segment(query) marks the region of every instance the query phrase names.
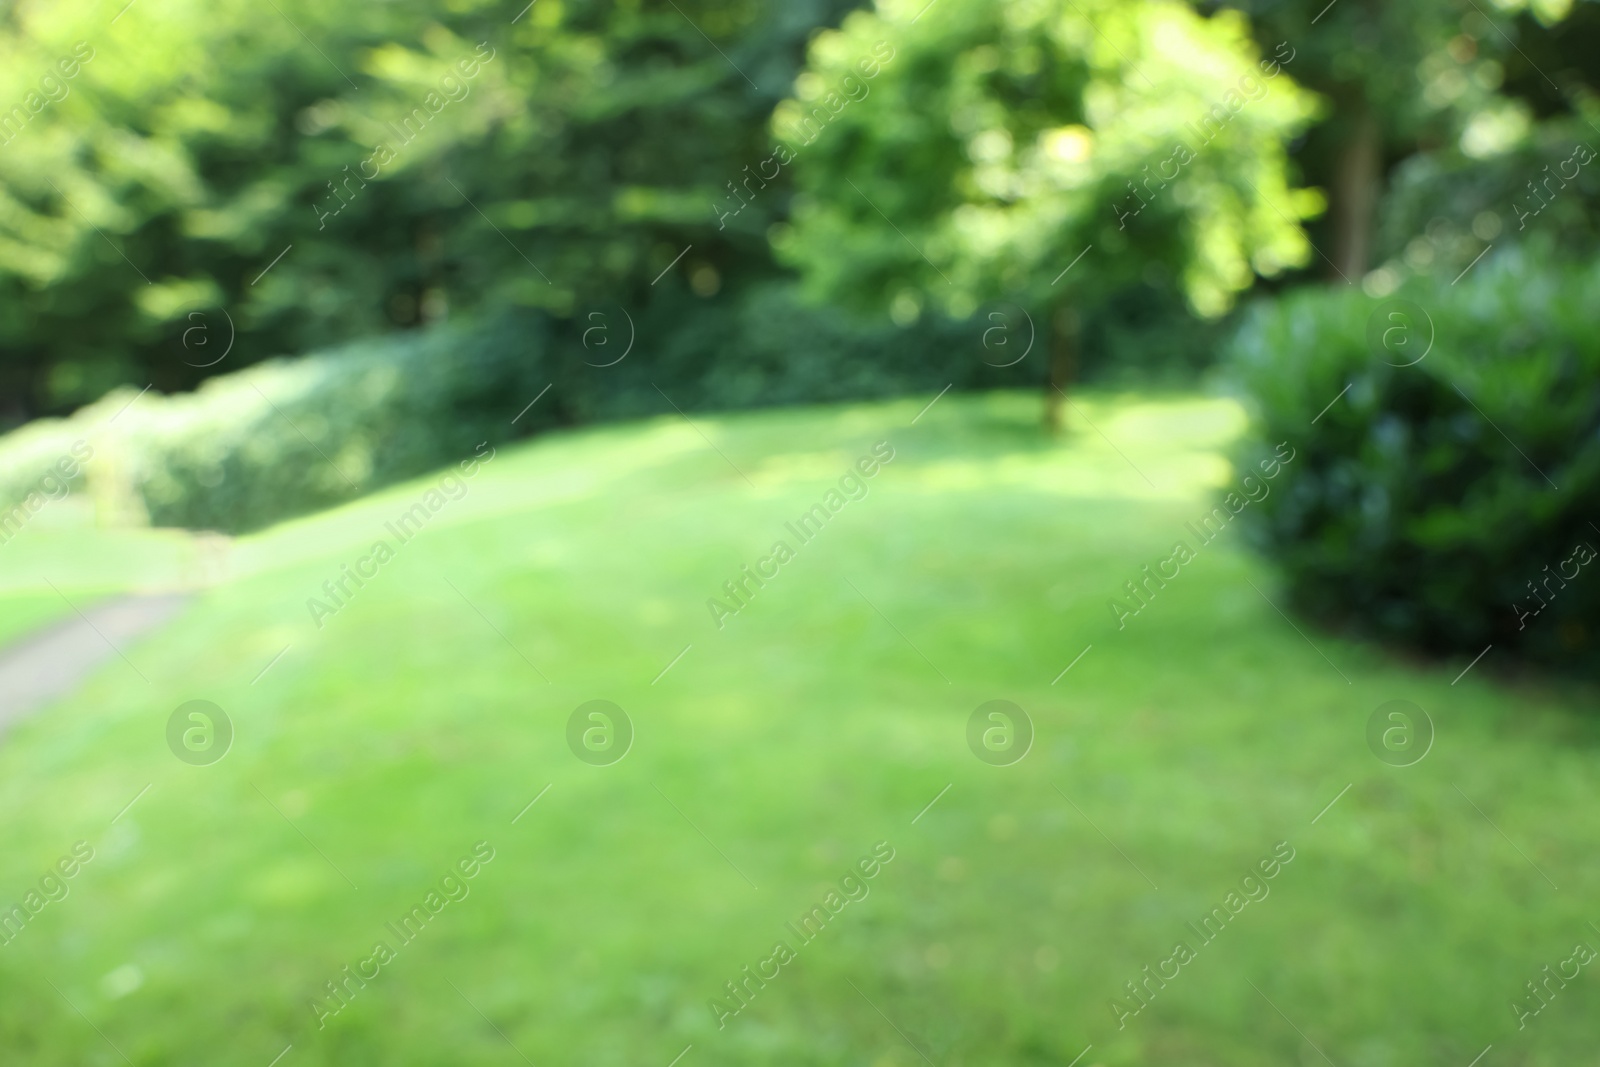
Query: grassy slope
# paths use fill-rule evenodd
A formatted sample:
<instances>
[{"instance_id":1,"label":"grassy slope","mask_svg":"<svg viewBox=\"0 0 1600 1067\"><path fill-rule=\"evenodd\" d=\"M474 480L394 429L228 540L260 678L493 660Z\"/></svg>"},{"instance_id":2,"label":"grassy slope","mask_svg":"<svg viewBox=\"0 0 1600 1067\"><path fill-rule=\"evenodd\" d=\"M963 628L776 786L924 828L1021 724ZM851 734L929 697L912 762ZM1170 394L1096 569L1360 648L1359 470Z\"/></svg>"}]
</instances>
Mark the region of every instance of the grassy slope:
<instances>
[{"instance_id":1,"label":"grassy slope","mask_svg":"<svg viewBox=\"0 0 1600 1067\"><path fill-rule=\"evenodd\" d=\"M1090 399L1082 407L1142 473L1090 430L1055 448L1037 440L1034 396L947 397L909 428L923 400L700 421L748 483L677 416L506 449L322 631L310 625L304 601L422 493L426 479L240 543L235 580L209 593L161 635L127 651L149 683L115 660L71 700L15 730L0 751L0 902L16 897L80 837L98 849L94 860L0 957L0 1059L39 1065L123 1062L45 980L49 979L135 1064L195 1062L262 1067L293 1041L283 1066L518 1063L505 1038L535 1063L656 1064L754 1064L923 1063L896 1027L938 1064L1065 1064L1092 1042L1088 1064L1323 1062L1297 1029L1337 1065L1468 1062L1492 1041L1491 1063L1574 1063L1591 1053L1598 977L1585 973L1520 1034L1508 1005L1524 983L1587 937L1600 875L1592 693L1493 683L1492 656L1452 687L1464 663L1417 665L1312 632L1351 685L1248 585L1272 592L1270 573L1226 534L1119 633L1105 600L1169 547L1227 471L1218 454L1239 420L1224 402ZM723 630L712 627L704 600L767 548L872 442L888 437L898 457ZM879 839L897 849L864 902L851 905L721 1032L706 1004ZM335 1020L319 1032L306 1002L483 838L497 857ZM1293 864L1121 1032L1107 1002L1178 939L1281 839L1298 850ZM1382 766L1364 747L1367 715L1394 697L1421 703L1439 728L1432 754L1406 770ZM207 769L179 764L162 741L168 713L195 696L221 703L239 731L229 757ZM633 752L611 768L580 764L563 743L571 709L596 696L620 702L637 725ZM1028 708L1039 732L1030 756L1007 769L982 765L964 745L967 715L994 697Z\"/></svg>"}]
</instances>

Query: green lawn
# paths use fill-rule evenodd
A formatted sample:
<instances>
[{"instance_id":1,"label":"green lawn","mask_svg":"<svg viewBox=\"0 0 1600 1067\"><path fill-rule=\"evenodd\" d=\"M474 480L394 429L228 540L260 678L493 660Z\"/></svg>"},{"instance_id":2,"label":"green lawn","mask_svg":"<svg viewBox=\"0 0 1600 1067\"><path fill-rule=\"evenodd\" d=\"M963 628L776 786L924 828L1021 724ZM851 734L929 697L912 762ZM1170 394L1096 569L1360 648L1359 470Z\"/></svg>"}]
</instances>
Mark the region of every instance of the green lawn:
<instances>
[{"instance_id":1,"label":"green lawn","mask_svg":"<svg viewBox=\"0 0 1600 1067\"><path fill-rule=\"evenodd\" d=\"M1453 1065L1562 1064L1592 1060L1600 976L1587 969L1519 1032L1510 1002L1581 940L1600 948L1600 787L1591 690L1497 677L1494 651L1452 686L1466 662L1426 663L1284 621L1270 570L1227 531L1119 631L1106 601L1170 549L1230 472L1221 455L1242 419L1230 402L1088 395L1070 438L1042 441L1036 395L998 394L926 400L612 426L503 449L319 631L305 603L438 481L428 478L238 542L232 574L161 633L113 660L74 697L13 730L0 748L0 905L20 897L80 839L96 854L0 955L0 1062L45 1065L213 1064L287 1067L554 1064L668 1066L740 1065L1046 1065L1153 1064ZM1366 748L1367 717L1391 698L1421 704L1438 729L1430 754L1409 768L1386 767ZM190 767L168 752L163 731L176 705L199 697L224 707L238 735L221 763ZM968 716L993 698L1026 708L1038 732L1027 758L1004 768L981 763L966 746ZM581 763L564 740L573 709L599 697L623 706L637 730L631 753L610 767ZM882 439L896 454L808 545L785 530ZM409 945L387 931L481 841L495 854ZM894 856L809 944L787 930L882 841ZM1294 857L1209 945L1189 930L1283 841ZM797 551L720 631L705 603L782 538ZM321 1030L309 1002L383 938L396 954ZM1120 1031L1110 1002L1183 939L1197 954ZM720 1030L709 1002L784 939L796 955Z\"/></svg>"},{"instance_id":2,"label":"green lawn","mask_svg":"<svg viewBox=\"0 0 1600 1067\"><path fill-rule=\"evenodd\" d=\"M71 607L55 592L0 592L0 650L15 641L64 616L71 614Z\"/></svg>"},{"instance_id":3,"label":"green lawn","mask_svg":"<svg viewBox=\"0 0 1600 1067\"><path fill-rule=\"evenodd\" d=\"M75 607L81 610L101 599L121 592L160 592L191 586L206 575L201 564L212 558L199 550L198 540L181 531L163 530L109 531L95 527L89 502L75 497L49 503L11 538L0 546L0 650L46 624L73 616Z\"/></svg>"}]
</instances>

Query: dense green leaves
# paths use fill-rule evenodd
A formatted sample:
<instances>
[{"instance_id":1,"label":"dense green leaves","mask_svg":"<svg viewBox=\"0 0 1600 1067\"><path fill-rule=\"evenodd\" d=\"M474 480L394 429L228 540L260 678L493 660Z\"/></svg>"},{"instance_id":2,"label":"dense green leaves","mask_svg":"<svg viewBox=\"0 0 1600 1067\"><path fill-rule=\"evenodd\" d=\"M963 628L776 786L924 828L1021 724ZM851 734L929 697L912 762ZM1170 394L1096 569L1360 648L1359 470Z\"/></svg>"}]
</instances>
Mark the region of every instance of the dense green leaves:
<instances>
[{"instance_id":1,"label":"dense green leaves","mask_svg":"<svg viewBox=\"0 0 1600 1067\"><path fill-rule=\"evenodd\" d=\"M482 443L491 448L554 427L682 409L745 407L996 386L1015 379L985 361L979 330L930 317L909 330L804 305L789 284L759 286L686 321L672 303L628 317L616 308L591 320L577 344L569 344L547 316L533 311L508 312L352 344L215 376L193 392L167 397L120 389L64 419L41 419L0 440L0 519L23 525L61 494L87 491L105 515L161 525L239 532L340 503L407 477L454 464ZM88 446L88 462L56 465ZM633 350L649 346L651 359L637 359Z\"/></svg>"},{"instance_id":2,"label":"dense green leaves","mask_svg":"<svg viewBox=\"0 0 1600 1067\"><path fill-rule=\"evenodd\" d=\"M83 7L25 6L0 37L0 100L24 101L80 40L92 58L0 150L0 387L7 399L0 420L75 406L120 382L174 391L216 372L181 341L196 312L221 329L224 313L240 335L226 368L479 308L536 308L563 319L605 302L696 301L730 279L773 273L764 231L786 202L775 191L731 227L719 227L715 205L744 166L767 154L766 117L791 83L807 33L846 6L848 0L801 0L774 14L753 3L595 3L400 0L378 5L180 1L134 5L115 18ZM672 278L650 284L691 244Z\"/></svg>"},{"instance_id":3,"label":"dense green leaves","mask_svg":"<svg viewBox=\"0 0 1600 1067\"><path fill-rule=\"evenodd\" d=\"M1313 117L1314 103L1272 59L1257 56L1241 19L1220 16L1206 21L1178 3L1044 2L994 4L971 0L944 0L919 15L915 3L885 4L879 14L859 13L814 42L797 97L780 106L773 124L778 137L792 137L805 116L828 120L813 141L793 141L802 199L781 249L826 294L917 308L927 298L963 315L984 301L1005 298L1038 307L1067 293L1094 299L1162 270L1176 278L1198 312L1219 314L1253 278L1305 262L1311 252L1296 222L1318 208L1316 195L1292 188L1283 145ZM876 75L859 66L865 61L882 62Z\"/></svg>"},{"instance_id":4,"label":"dense green leaves","mask_svg":"<svg viewBox=\"0 0 1600 1067\"><path fill-rule=\"evenodd\" d=\"M1458 285L1420 283L1383 302L1348 289L1302 293L1256 311L1234 346L1232 364L1258 408L1253 440L1242 458L1248 465L1284 440L1297 451L1291 483L1246 510L1246 519L1284 568L1294 601L1313 616L1432 649L1477 653L1487 645L1557 662L1594 667L1600 584L1588 562L1562 563L1600 549L1592 504L1600 490L1600 340L1593 328L1594 307L1600 306L1600 268L1546 270L1515 254L1480 266Z\"/></svg>"}]
</instances>

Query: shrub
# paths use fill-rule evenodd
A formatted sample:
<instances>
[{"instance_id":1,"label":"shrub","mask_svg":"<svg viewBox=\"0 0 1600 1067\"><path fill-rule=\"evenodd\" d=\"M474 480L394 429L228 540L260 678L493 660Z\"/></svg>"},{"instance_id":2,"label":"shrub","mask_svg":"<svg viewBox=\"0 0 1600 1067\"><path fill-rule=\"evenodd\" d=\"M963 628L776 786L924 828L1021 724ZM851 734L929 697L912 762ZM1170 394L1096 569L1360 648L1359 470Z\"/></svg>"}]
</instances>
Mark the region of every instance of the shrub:
<instances>
[{"instance_id":1,"label":"shrub","mask_svg":"<svg viewBox=\"0 0 1600 1067\"><path fill-rule=\"evenodd\" d=\"M1226 360L1251 397L1255 421L1240 458L1251 465L1283 440L1297 449L1290 482L1244 514L1254 539L1282 564L1294 605L1314 617L1429 650L1479 654L1488 644L1548 662L1594 667L1600 603L1600 563L1591 562L1600 538L1600 403L1600 336L1594 328L1594 309L1600 306L1600 264L1559 272L1535 269L1519 254L1483 262L1459 285L1422 284L1382 301L1349 289L1303 291L1252 310ZM1400 298L1416 302L1423 314L1396 304Z\"/></svg>"},{"instance_id":2,"label":"shrub","mask_svg":"<svg viewBox=\"0 0 1600 1067\"><path fill-rule=\"evenodd\" d=\"M586 418L612 418L669 411L656 386L686 410L728 410L801 403L820 403L939 390L952 383L959 389L1042 380L1029 372L1042 368L1043 338L1024 365L1004 370L985 365L980 326L928 315L907 328L801 302L794 287L780 283L755 288L721 302L693 309L670 305L638 321L639 347L647 349L644 359L636 357L588 377L594 383L583 392Z\"/></svg>"},{"instance_id":3,"label":"shrub","mask_svg":"<svg viewBox=\"0 0 1600 1067\"><path fill-rule=\"evenodd\" d=\"M686 410L724 410L799 403L822 403L940 391L1044 386L1049 342L1046 322L1028 322L1017 305L998 303L961 322L929 312L907 326L802 301L794 285L776 281L697 305L669 304L635 321L638 355L613 367L574 377L559 392L582 406L570 412L576 421L660 413L665 407L657 386ZM1196 321L1174 287L1142 284L1084 314L1081 362L1084 379L1157 378L1191 382L1207 366L1219 340L1214 324ZM582 352L579 336L562 339L565 351ZM1031 334L1032 352L1013 366L1004 366L1025 350ZM598 350L587 357L598 363L610 357Z\"/></svg>"},{"instance_id":4,"label":"shrub","mask_svg":"<svg viewBox=\"0 0 1600 1067\"><path fill-rule=\"evenodd\" d=\"M968 389L1042 384L1047 340L1009 307L1000 321L981 315L962 323L929 314L906 328L801 303L794 286L778 281L704 301L663 300L625 315L618 304L596 319L553 320L537 312L507 313L475 323L400 333L296 359L271 361L207 380L197 391L169 396L120 390L65 420L43 420L0 440L0 511L18 502L73 440L84 436L95 450L88 481L105 516L141 515L153 524L241 532L326 506L460 459L482 441L497 444L542 428L672 412L667 399L683 411L723 410ZM1130 300L1090 317L1087 336L1101 341L1084 361L1091 375L1124 357L1148 367L1159 348L1176 374L1199 359L1180 304ZM1032 331L1033 352L1016 366L997 366L1024 349ZM1189 346L1165 343L1186 333Z\"/></svg>"},{"instance_id":5,"label":"shrub","mask_svg":"<svg viewBox=\"0 0 1600 1067\"><path fill-rule=\"evenodd\" d=\"M405 333L292 360L274 360L209 380L193 393L164 397L121 390L63 420L42 420L0 440L0 510L21 502L52 462L81 437L93 447L87 480L104 515L139 513L153 524L240 532L346 500L360 493L460 459L481 441L497 442L554 422L551 412L534 408L513 427L511 420L550 382L540 320L501 319L484 327ZM85 487L80 476L70 488Z\"/></svg>"},{"instance_id":6,"label":"shrub","mask_svg":"<svg viewBox=\"0 0 1600 1067\"><path fill-rule=\"evenodd\" d=\"M276 361L208 381L195 393L165 398L145 408L128 433L134 478L153 524L239 531L256 528L290 515L321 508L461 458L482 441L500 442L550 420L535 407L513 427L512 420L546 386L545 347L538 336L514 336L507 320L488 328L405 333L294 361Z\"/></svg>"},{"instance_id":7,"label":"shrub","mask_svg":"<svg viewBox=\"0 0 1600 1067\"><path fill-rule=\"evenodd\" d=\"M684 411L818 401L1017 381L982 363L975 329L934 319L912 330L867 326L797 303L790 287L777 286L689 318L673 303L637 315L632 331L615 312L606 347L584 348L585 318L565 328L536 313L506 314L472 324L396 334L296 359L273 360L210 379L194 392L165 396L122 389L65 420L41 420L0 440L0 511L23 502L52 464L80 436L95 449L87 481L108 515L134 514L156 525L243 532L338 502L468 456L479 442L500 443L550 426L670 412L664 393ZM634 351L615 367L594 366L622 355L631 331ZM69 488L84 489L81 475Z\"/></svg>"},{"instance_id":8,"label":"shrub","mask_svg":"<svg viewBox=\"0 0 1600 1067\"><path fill-rule=\"evenodd\" d=\"M83 462L93 454L88 442L74 432L74 427L64 420L48 419L32 423L6 438L5 461L0 464L0 545L14 536L50 501L82 489L85 479Z\"/></svg>"}]
</instances>

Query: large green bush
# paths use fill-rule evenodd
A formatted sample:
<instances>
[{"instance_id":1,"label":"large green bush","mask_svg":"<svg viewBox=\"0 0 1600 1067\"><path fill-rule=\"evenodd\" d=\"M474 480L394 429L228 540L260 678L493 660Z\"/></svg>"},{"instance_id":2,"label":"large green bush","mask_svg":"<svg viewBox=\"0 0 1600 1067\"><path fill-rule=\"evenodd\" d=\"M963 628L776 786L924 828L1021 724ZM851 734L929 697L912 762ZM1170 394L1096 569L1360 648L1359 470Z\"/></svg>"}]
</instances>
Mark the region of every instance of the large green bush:
<instances>
[{"instance_id":1,"label":"large green bush","mask_svg":"<svg viewBox=\"0 0 1600 1067\"><path fill-rule=\"evenodd\" d=\"M1518 254L1482 262L1459 284L1422 284L1381 301L1349 288L1304 291L1255 309L1232 345L1228 360L1255 404L1254 428L1240 459L1251 466L1281 441L1297 450L1289 478L1243 515L1256 538L1283 566L1295 606L1316 618L1437 652L1480 653L1488 645L1533 659L1594 667L1600 618L1600 528L1600 337L1594 316L1600 305L1600 264L1561 270L1536 268Z\"/></svg>"}]
</instances>

